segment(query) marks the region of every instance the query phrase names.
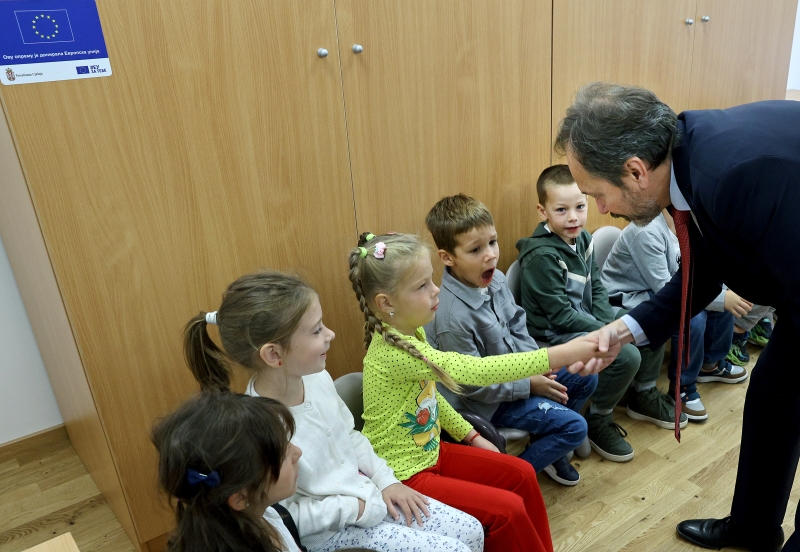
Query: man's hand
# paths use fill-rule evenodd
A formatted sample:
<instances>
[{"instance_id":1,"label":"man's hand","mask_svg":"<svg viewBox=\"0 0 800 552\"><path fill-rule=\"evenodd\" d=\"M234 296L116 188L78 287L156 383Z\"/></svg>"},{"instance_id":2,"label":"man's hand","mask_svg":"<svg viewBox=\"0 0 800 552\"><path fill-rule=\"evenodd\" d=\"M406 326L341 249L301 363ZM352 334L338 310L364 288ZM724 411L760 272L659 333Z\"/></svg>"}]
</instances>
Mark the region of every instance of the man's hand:
<instances>
[{"instance_id":1,"label":"man's hand","mask_svg":"<svg viewBox=\"0 0 800 552\"><path fill-rule=\"evenodd\" d=\"M748 313L752 310L753 305L754 304L742 298L730 289L725 290L724 305L724 309L732 314L737 318L740 318Z\"/></svg>"},{"instance_id":2,"label":"man's hand","mask_svg":"<svg viewBox=\"0 0 800 552\"><path fill-rule=\"evenodd\" d=\"M405 518L407 527L410 526L413 520L416 520L417 525L421 527L424 521L423 517L431 517L427 507L429 501L425 496L401 483L398 483L387 486L382 492L382 496L387 506L388 512L395 521L400 519L398 508Z\"/></svg>"},{"instance_id":3,"label":"man's hand","mask_svg":"<svg viewBox=\"0 0 800 552\"><path fill-rule=\"evenodd\" d=\"M633 338L627 326L620 320L616 320L600 329L572 341L580 340L594 344L595 349L594 358L586 362L577 362L567 367L570 373L586 376L598 373L614 361L624 344L633 342Z\"/></svg>"},{"instance_id":4,"label":"man's hand","mask_svg":"<svg viewBox=\"0 0 800 552\"><path fill-rule=\"evenodd\" d=\"M530 392L531 396L537 396L546 398L552 400L561 404L566 405L568 401L567 388L563 385L555 381L556 374L551 373L546 375L539 375L530 377Z\"/></svg>"}]
</instances>

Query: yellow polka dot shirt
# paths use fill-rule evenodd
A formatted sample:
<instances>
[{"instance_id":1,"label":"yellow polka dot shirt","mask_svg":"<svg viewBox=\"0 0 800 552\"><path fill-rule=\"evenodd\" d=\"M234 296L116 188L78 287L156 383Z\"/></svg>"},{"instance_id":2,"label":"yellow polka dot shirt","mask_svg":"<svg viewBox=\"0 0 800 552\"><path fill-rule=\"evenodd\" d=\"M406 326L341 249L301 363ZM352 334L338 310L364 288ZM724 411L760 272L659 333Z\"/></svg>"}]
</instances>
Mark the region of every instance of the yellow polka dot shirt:
<instances>
[{"instance_id":1,"label":"yellow polka dot shirt","mask_svg":"<svg viewBox=\"0 0 800 552\"><path fill-rule=\"evenodd\" d=\"M376 452L394 471L397 478L403 481L438 462L440 432L443 427L455 440L462 440L472 428L436 390L436 376L426 363L385 342L380 333L375 333L364 360L364 435L368 438ZM453 352L441 352L431 347L426 341L424 330L418 327L415 337L402 336L426 357L435 363L461 384L482 386L516 380L550 371L547 349L480 358Z\"/></svg>"}]
</instances>

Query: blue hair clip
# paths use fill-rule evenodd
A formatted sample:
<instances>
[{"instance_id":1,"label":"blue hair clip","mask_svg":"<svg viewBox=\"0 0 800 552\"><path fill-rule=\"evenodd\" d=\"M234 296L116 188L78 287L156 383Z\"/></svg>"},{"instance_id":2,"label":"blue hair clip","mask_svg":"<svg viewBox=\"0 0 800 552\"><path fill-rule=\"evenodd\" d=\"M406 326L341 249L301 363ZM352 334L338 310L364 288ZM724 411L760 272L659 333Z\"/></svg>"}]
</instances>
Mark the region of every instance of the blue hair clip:
<instances>
[{"instance_id":1,"label":"blue hair clip","mask_svg":"<svg viewBox=\"0 0 800 552\"><path fill-rule=\"evenodd\" d=\"M220 485L221 480L217 471L212 471L208 474L204 474L192 469L188 469L187 476L188 483L192 486L202 483L210 488L214 488Z\"/></svg>"}]
</instances>

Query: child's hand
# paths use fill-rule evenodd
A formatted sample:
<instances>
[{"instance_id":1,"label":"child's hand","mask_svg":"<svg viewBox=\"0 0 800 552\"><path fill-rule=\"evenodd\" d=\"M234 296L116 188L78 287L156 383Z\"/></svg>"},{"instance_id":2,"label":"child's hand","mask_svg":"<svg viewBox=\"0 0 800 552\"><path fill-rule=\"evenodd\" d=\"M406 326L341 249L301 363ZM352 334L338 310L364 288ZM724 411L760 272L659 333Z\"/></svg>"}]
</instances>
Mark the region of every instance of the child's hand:
<instances>
[{"instance_id":1,"label":"child's hand","mask_svg":"<svg viewBox=\"0 0 800 552\"><path fill-rule=\"evenodd\" d=\"M362 516L364 512L366 504L364 500L358 498L359 508L357 519L357 520L361 519Z\"/></svg>"},{"instance_id":2,"label":"child's hand","mask_svg":"<svg viewBox=\"0 0 800 552\"><path fill-rule=\"evenodd\" d=\"M539 375L530 377L530 392L531 396L537 396L546 398L552 400L561 404L566 405L568 400L567 389L565 386L555 381L557 375L551 373L546 375Z\"/></svg>"},{"instance_id":3,"label":"child's hand","mask_svg":"<svg viewBox=\"0 0 800 552\"><path fill-rule=\"evenodd\" d=\"M479 435L469 444L474 447L499 453L500 451L496 446L486 439Z\"/></svg>"},{"instance_id":4,"label":"child's hand","mask_svg":"<svg viewBox=\"0 0 800 552\"><path fill-rule=\"evenodd\" d=\"M724 302L724 309L732 314L737 318L740 318L750 312L754 304L742 298L728 288L725 293Z\"/></svg>"},{"instance_id":5,"label":"child's hand","mask_svg":"<svg viewBox=\"0 0 800 552\"><path fill-rule=\"evenodd\" d=\"M400 515L397 510L398 508L405 517L407 526L411 526L412 520L416 520L418 526L422 526L423 522L423 515L427 518L431 517L427 507L429 501L425 496L401 483L396 483L385 488L382 492L383 498L387 506L388 512L394 520L400 520Z\"/></svg>"},{"instance_id":6,"label":"child's hand","mask_svg":"<svg viewBox=\"0 0 800 552\"><path fill-rule=\"evenodd\" d=\"M566 365L569 372L586 376L598 373L614 361L619 353L623 344L617 336L607 337L607 351L601 351L600 346L601 331L596 331L574 339L564 344L549 348L549 355L551 366Z\"/></svg>"}]
</instances>

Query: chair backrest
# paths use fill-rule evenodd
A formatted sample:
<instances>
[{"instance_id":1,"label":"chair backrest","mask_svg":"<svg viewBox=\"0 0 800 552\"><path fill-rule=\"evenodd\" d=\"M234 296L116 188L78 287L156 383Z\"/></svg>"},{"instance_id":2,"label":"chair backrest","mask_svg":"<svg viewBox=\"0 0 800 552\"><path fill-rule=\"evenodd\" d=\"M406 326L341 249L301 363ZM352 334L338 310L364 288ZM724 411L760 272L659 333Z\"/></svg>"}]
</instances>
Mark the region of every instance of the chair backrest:
<instances>
[{"instance_id":1,"label":"chair backrest","mask_svg":"<svg viewBox=\"0 0 800 552\"><path fill-rule=\"evenodd\" d=\"M359 431L363 429L363 421L362 417L363 409L363 372L353 372L337 378L334 382L337 392L352 414L355 422L355 429Z\"/></svg>"},{"instance_id":2,"label":"chair backrest","mask_svg":"<svg viewBox=\"0 0 800 552\"><path fill-rule=\"evenodd\" d=\"M517 305L521 305L520 277L520 268L519 261L515 260L508 269L506 273L506 279L511 292Z\"/></svg>"},{"instance_id":3,"label":"chair backrest","mask_svg":"<svg viewBox=\"0 0 800 552\"><path fill-rule=\"evenodd\" d=\"M595 230L592 236L593 238L595 259L599 269L602 269L608 255L622 230L614 226L604 226Z\"/></svg>"}]
</instances>

